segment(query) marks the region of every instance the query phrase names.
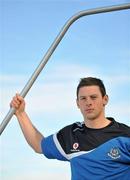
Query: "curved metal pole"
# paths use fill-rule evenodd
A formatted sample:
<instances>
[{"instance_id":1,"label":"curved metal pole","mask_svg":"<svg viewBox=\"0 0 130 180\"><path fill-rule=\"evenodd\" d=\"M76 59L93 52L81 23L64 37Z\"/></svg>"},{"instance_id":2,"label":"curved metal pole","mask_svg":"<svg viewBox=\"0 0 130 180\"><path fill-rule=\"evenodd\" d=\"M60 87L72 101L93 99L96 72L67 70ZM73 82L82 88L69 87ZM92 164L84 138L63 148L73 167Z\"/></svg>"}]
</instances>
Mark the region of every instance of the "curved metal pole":
<instances>
[{"instance_id":1,"label":"curved metal pole","mask_svg":"<svg viewBox=\"0 0 130 180\"><path fill-rule=\"evenodd\" d=\"M50 57L55 50L58 45L69 28L73 22L74 22L81 17L94 14L104 13L108 12L117 11L121 10L130 9L130 3L126 4L114 6L111 6L107 7L99 8L88 10L82 11L78 13L71 17L63 27L58 35L50 47L45 55L36 69L27 83L23 89L20 94L23 97L25 97L28 92L37 78L40 73L48 61ZM0 126L0 135L1 135L3 131L9 122L13 115L15 111L15 109L11 107L9 111L2 122Z\"/></svg>"}]
</instances>

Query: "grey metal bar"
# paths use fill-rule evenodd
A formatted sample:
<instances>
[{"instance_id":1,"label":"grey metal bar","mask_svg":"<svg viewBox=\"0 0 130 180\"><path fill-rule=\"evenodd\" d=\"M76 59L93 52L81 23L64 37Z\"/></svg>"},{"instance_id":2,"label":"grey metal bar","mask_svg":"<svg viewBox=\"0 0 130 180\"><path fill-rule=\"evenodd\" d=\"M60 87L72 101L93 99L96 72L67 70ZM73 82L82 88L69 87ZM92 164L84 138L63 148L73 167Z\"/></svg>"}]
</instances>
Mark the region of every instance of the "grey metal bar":
<instances>
[{"instance_id":1,"label":"grey metal bar","mask_svg":"<svg viewBox=\"0 0 130 180\"><path fill-rule=\"evenodd\" d=\"M50 47L45 55L36 69L27 83L23 89L20 94L23 97L25 97L28 92L37 78L40 73L48 61L50 57L55 50L58 45L69 28L73 22L74 22L81 17L94 14L104 13L108 12L117 11L121 10L130 9L130 3L126 3L128 4L125 4L113 6L98 8L82 11L76 14L69 19L63 27L58 35ZM1 135L3 131L9 122L13 115L15 111L15 109L11 107L9 111L2 122L0 126L0 135Z\"/></svg>"}]
</instances>

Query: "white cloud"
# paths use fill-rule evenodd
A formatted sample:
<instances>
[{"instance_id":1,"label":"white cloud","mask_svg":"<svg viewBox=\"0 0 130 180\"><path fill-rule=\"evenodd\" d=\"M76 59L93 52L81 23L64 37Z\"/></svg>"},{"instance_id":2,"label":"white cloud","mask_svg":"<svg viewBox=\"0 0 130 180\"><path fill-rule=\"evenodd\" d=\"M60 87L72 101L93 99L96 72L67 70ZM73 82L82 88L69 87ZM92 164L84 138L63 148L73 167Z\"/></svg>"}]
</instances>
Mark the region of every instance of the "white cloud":
<instances>
[{"instance_id":1,"label":"white cloud","mask_svg":"<svg viewBox=\"0 0 130 180\"><path fill-rule=\"evenodd\" d=\"M65 64L60 66L56 67L52 70L52 69L47 73L45 73L44 80L43 80L41 76L35 83L35 87L29 92L27 97L26 98L27 106L28 110L32 115L43 114L44 112L48 113L52 112L53 113L63 112L62 113L72 110L73 112L76 109L75 102L76 95L75 95L77 85L80 78L86 76L95 76L96 72L96 67L92 72L92 69L77 65L71 64ZM5 75L0 77L0 84L4 86L1 87L1 102L0 109L2 113L1 117L5 115L6 112L9 108L9 103L12 97L15 93L17 91L22 89L23 87L22 86L27 78L27 76L25 75L19 75L15 74L17 75ZM113 86L112 88L109 89L117 88L119 85L130 82L130 77L123 75L119 75L121 76L102 76L109 87L111 83L112 87ZM124 114L129 114L129 113L127 109L129 108L123 106L127 103L123 103L124 99L122 99L122 103L115 102L115 112L118 112Z\"/></svg>"},{"instance_id":2,"label":"white cloud","mask_svg":"<svg viewBox=\"0 0 130 180\"><path fill-rule=\"evenodd\" d=\"M118 86L124 84L129 84L130 82L130 76L126 75L120 75L114 76L110 75L109 77L106 77L106 80L110 83L108 84L113 84L114 86Z\"/></svg>"},{"instance_id":3,"label":"white cloud","mask_svg":"<svg viewBox=\"0 0 130 180\"><path fill-rule=\"evenodd\" d=\"M44 111L59 111L64 109L65 108L69 109L72 104L71 102L73 101L71 92L75 91L73 86L78 82L74 82L79 80L79 79L87 74L92 74L91 70L75 65L66 65L64 64L63 66L56 68L52 71L48 72L48 74L45 73L45 75L44 80L40 78L41 79L34 84L36 84L32 91L28 93L28 102L31 102L31 104L35 105L30 107L32 111L34 110L40 112L42 109L42 113ZM22 85L25 85L25 80L28 80L26 75L21 75L16 74L12 75L1 75L0 77L1 93L1 100L2 102L0 107L1 111L1 112L5 112L8 109L9 103L12 97L16 92L20 92L23 88ZM67 105L66 102L69 101ZM75 98L75 93L74 96ZM68 104L70 103L71 105ZM58 109L56 108L59 107Z\"/></svg>"}]
</instances>

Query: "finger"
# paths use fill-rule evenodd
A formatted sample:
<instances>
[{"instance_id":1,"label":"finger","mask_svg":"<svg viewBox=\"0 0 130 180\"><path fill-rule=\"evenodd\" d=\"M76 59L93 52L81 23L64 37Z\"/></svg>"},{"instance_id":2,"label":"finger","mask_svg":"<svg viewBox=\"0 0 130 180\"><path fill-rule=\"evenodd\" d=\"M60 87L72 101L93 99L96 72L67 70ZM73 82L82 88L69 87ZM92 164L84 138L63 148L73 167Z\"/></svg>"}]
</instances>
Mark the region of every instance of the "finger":
<instances>
[{"instance_id":1,"label":"finger","mask_svg":"<svg viewBox=\"0 0 130 180\"><path fill-rule=\"evenodd\" d=\"M19 105L21 102L16 96L14 98L13 96L12 102Z\"/></svg>"},{"instance_id":2,"label":"finger","mask_svg":"<svg viewBox=\"0 0 130 180\"><path fill-rule=\"evenodd\" d=\"M20 106L19 105L13 101L10 103L10 106L16 109Z\"/></svg>"},{"instance_id":3,"label":"finger","mask_svg":"<svg viewBox=\"0 0 130 180\"><path fill-rule=\"evenodd\" d=\"M16 98L20 101L24 101L24 99L21 95L20 97L20 94L16 93Z\"/></svg>"}]
</instances>

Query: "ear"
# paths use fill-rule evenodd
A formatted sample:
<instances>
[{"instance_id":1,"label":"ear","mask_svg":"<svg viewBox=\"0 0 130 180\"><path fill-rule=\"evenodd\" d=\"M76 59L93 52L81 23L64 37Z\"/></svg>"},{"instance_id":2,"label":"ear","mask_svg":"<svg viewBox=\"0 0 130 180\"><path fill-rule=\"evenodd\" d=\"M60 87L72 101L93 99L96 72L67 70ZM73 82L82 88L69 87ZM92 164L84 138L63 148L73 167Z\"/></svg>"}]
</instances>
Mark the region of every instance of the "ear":
<instances>
[{"instance_id":1,"label":"ear","mask_svg":"<svg viewBox=\"0 0 130 180\"><path fill-rule=\"evenodd\" d=\"M108 94L107 96L106 94L103 98L103 104L104 106L107 105L107 104L109 100Z\"/></svg>"}]
</instances>

